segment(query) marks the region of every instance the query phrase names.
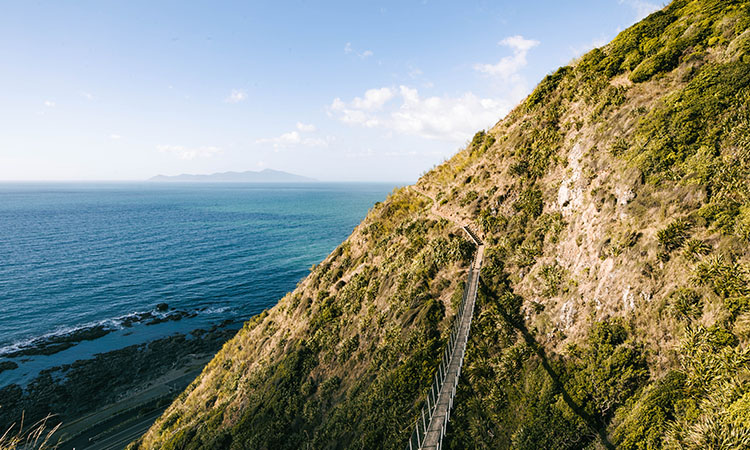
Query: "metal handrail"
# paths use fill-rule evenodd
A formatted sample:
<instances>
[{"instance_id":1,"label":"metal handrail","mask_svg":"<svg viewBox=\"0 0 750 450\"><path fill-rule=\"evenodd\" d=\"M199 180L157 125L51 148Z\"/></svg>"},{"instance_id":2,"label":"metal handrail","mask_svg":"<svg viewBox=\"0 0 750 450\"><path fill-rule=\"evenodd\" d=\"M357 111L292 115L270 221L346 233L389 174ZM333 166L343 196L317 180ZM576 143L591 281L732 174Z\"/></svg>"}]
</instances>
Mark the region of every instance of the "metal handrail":
<instances>
[{"instance_id":1,"label":"metal handrail","mask_svg":"<svg viewBox=\"0 0 750 450\"><path fill-rule=\"evenodd\" d=\"M442 357L441 362L435 374L434 380L426 394L425 402L416 421L408 443L408 450L422 449L438 402L438 398L446 378L450 363L458 349L460 353L456 376L450 391L448 411L443 417L440 429L440 436L436 450L442 448L442 440L446 431L464 359L471 321L473 317L473 307L468 310L469 318L469 326L464 336L458 336L465 310L464 312L475 276L479 276L478 269L474 269L473 264L469 270L460 305L453 323L448 343ZM464 230L477 247L482 245L481 240L467 227L463 227ZM460 337L462 342L457 342Z\"/></svg>"}]
</instances>

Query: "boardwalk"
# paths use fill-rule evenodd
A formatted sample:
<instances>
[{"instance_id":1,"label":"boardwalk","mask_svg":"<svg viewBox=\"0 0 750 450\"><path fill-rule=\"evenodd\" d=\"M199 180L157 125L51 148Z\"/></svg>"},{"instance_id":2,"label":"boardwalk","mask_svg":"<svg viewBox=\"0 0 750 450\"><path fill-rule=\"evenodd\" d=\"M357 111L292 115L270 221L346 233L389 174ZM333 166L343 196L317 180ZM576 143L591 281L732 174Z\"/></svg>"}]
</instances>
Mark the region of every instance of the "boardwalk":
<instances>
[{"instance_id":1,"label":"boardwalk","mask_svg":"<svg viewBox=\"0 0 750 450\"><path fill-rule=\"evenodd\" d=\"M462 367L475 306L480 272L484 250L484 243L465 225L461 225L462 229L476 246L476 251L474 259L470 268L462 300L445 354L436 374L433 385L427 395L426 404L413 428L408 445L408 450L427 449L441 449L442 441L449 420L454 398ZM448 220L453 221L450 217L437 210L437 205L433 200L433 206L431 213ZM424 192L418 191L426 196Z\"/></svg>"},{"instance_id":2,"label":"boardwalk","mask_svg":"<svg viewBox=\"0 0 750 450\"><path fill-rule=\"evenodd\" d=\"M463 312L458 329L457 343L447 366L445 378L437 398L436 404L424 440L420 448L425 449L437 449L441 448L442 439L449 419L465 353L476 300L479 276L484 247L481 243L477 249L477 254L470 270L466 287L467 295L467 300L463 306Z\"/></svg>"}]
</instances>

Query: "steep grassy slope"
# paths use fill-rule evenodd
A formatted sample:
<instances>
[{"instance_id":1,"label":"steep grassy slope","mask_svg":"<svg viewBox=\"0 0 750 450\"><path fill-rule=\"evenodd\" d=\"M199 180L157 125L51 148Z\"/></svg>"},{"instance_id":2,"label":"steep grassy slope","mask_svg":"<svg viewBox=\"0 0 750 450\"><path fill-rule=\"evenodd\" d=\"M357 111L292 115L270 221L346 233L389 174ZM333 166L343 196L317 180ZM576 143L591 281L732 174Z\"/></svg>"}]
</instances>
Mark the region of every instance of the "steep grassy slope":
<instances>
[{"instance_id":1,"label":"steep grassy slope","mask_svg":"<svg viewBox=\"0 0 750 450\"><path fill-rule=\"evenodd\" d=\"M410 189L403 189L394 192L384 203L376 205L348 239L302 281L296 290L282 299L277 306L253 319L222 349L197 380L176 401L143 439L140 448L287 448L352 446L362 448L401 448L411 430L407 428L420 407L419 398L431 380L444 347L456 306L460 301L461 285L474 248L449 221L429 216L430 199Z\"/></svg>"},{"instance_id":2,"label":"steep grassy slope","mask_svg":"<svg viewBox=\"0 0 750 450\"><path fill-rule=\"evenodd\" d=\"M493 129L477 135L467 149L423 177L418 184L478 223L489 246L483 277L484 284L466 367L449 433L451 448L576 448L587 447L652 448L741 448L750 444L750 371L750 296L750 114L750 3L736 1L677 1L619 35L613 42L546 77L532 95Z\"/></svg>"},{"instance_id":3,"label":"steep grassy slope","mask_svg":"<svg viewBox=\"0 0 750 450\"><path fill-rule=\"evenodd\" d=\"M525 101L492 129L477 134L467 148L421 177L417 187L433 196L445 211L475 224L487 243L481 290L464 369L446 443L450 448L740 448L750 445L750 68L750 1L676 1L620 34L612 43L549 75ZM405 188L374 208L349 239L274 308L251 322L226 347L135 447L153 448L403 448L424 388L437 366L471 249L447 221L428 217L429 200Z\"/></svg>"}]
</instances>

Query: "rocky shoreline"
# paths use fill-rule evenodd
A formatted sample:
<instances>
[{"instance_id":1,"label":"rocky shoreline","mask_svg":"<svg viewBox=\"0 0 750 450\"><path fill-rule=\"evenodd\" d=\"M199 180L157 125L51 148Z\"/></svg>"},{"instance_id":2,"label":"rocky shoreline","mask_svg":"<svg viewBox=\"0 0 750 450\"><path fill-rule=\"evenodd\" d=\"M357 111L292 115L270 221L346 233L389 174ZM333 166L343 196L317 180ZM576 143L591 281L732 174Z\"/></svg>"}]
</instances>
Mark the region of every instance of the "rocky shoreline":
<instances>
[{"instance_id":1,"label":"rocky shoreline","mask_svg":"<svg viewBox=\"0 0 750 450\"><path fill-rule=\"evenodd\" d=\"M185 318L195 318L203 309L188 311L171 308L165 303L159 303L154 310L134 313L99 323L81 327L64 332L54 333L32 339L16 347L12 346L0 352L0 358L16 358L24 356L51 355L61 352L81 342L95 340L122 328L130 328L138 324L149 326L171 321L179 321ZM0 372L4 369L0 365Z\"/></svg>"},{"instance_id":2,"label":"rocky shoreline","mask_svg":"<svg viewBox=\"0 0 750 450\"><path fill-rule=\"evenodd\" d=\"M31 423L50 414L54 415L53 422L70 423L105 406L122 402L151 386L167 373L181 370L194 371L195 360L208 359L228 340L237 332L242 323L226 321L209 329L197 329L187 334L177 334L145 343L99 354L91 359L86 359L44 370L26 386L13 384L0 388L0 421L6 428L20 420L23 413L25 423ZM160 399L160 405L167 404L172 399L167 395Z\"/></svg>"}]
</instances>

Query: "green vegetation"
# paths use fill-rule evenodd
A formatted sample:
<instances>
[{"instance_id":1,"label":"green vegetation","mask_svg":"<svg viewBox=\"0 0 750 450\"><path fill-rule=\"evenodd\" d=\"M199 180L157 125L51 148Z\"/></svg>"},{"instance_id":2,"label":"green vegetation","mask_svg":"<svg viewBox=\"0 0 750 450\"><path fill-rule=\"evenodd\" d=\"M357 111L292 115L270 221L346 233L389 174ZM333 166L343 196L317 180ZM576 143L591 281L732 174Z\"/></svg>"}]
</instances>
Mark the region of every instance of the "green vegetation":
<instances>
[{"instance_id":1,"label":"green vegetation","mask_svg":"<svg viewBox=\"0 0 750 450\"><path fill-rule=\"evenodd\" d=\"M710 287L715 293L723 298L748 295L750 294L750 280L746 269L740 264L726 261L722 255L717 255L700 262L695 268L695 272L693 281L697 285L701 286L705 285Z\"/></svg>"},{"instance_id":2,"label":"green vegetation","mask_svg":"<svg viewBox=\"0 0 750 450\"><path fill-rule=\"evenodd\" d=\"M543 289L541 295L545 297L550 297L558 295L565 280L565 271L556 261L555 264L546 265L541 268L539 275L539 277L543 285Z\"/></svg>"},{"instance_id":3,"label":"green vegetation","mask_svg":"<svg viewBox=\"0 0 750 450\"><path fill-rule=\"evenodd\" d=\"M613 441L620 448L637 450L654 450L663 448L664 435L672 421L676 418L675 414L679 402L686 398L685 385L686 375L677 371L671 371L661 379L646 388L641 396L635 403L631 409L622 408L620 420L621 424L614 432Z\"/></svg>"},{"instance_id":4,"label":"green vegetation","mask_svg":"<svg viewBox=\"0 0 750 450\"><path fill-rule=\"evenodd\" d=\"M694 262L703 256L708 255L711 251L711 246L701 240L697 239L688 239L684 244L684 249L683 253L685 257L689 260Z\"/></svg>"},{"instance_id":5,"label":"green vegetation","mask_svg":"<svg viewBox=\"0 0 750 450\"><path fill-rule=\"evenodd\" d=\"M478 132L464 149L420 178L419 189L435 197L440 210L474 225L486 244L479 295L466 356L445 444L449 448L657 449L742 448L750 447L750 95L750 1L678 0L619 34L613 42L548 75L521 105L492 129ZM443 351L473 249L451 223L429 216L430 201L412 189L398 189L384 202L376 205L348 240L315 268L296 290L229 342L200 378L172 406L140 444L144 448L305 448L403 448Z\"/></svg>"},{"instance_id":6,"label":"green vegetation","mask_svg":"<svg viewBox=\"0 0 750 450\"><path fill-rule=\"evenodd\" d=\"M661 246L666 252L670 252L680 248L690 236L689 232L691 227L690 223L682 219L677 219L672 222L664 229L659 231L656 235Z\"/></svg>"},{"instance_id":7,"label":"green vegetation","mask_svg":"<svg viewBox=\"0 0 750 450\"><path fill-rule=\"evenodd\" d=\"M419 410L421 393L429 386L446 343L452 316L446 313L454 305L439 298L452 297L461 284L449 281L453 273L471 262L474 246L448 228L447 221L427 219L425 197L405 189L396 191L384 202L375 206L356 233L313 270L305 282L275 308L248 323L239 338L227 344L204 372L202 380L192 384L157 424L164 437L155 436L161 449L215 448L301 448L308 442L315 448L325 448L342 441L361 448L401 448L410 431L402 425L411 422ZM283 350L260 367L252 370L253 359L242 354L264 349L253 344L257 338L267 347L278 345ZM289 314L304 327L301 333L291 331ZM145 439L141 446L148 447L151 442Z\"/></svg>"},{"instance_id":8,"label":"green vegetation","mask_svg":"<svg viewBox=\"0 0 750 450\"><path fill-rule=\"evenodd\" d=\"M701 317L703 310L703 304L701 296L695 290L687 288L680 288L670 294L670 305L678 317L687 320L693 320Z\"/></svg>"}]
</instances>

